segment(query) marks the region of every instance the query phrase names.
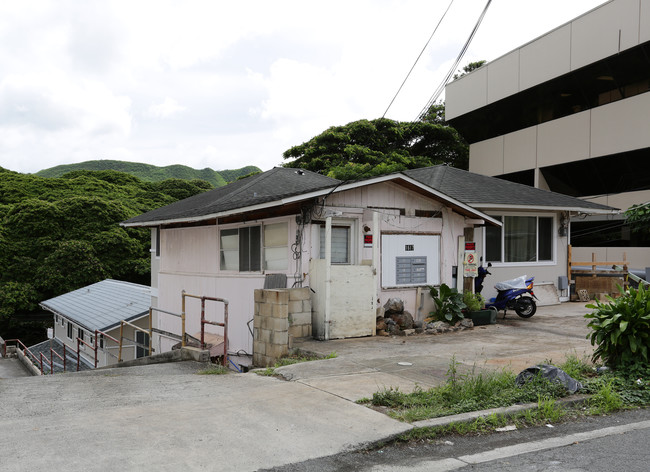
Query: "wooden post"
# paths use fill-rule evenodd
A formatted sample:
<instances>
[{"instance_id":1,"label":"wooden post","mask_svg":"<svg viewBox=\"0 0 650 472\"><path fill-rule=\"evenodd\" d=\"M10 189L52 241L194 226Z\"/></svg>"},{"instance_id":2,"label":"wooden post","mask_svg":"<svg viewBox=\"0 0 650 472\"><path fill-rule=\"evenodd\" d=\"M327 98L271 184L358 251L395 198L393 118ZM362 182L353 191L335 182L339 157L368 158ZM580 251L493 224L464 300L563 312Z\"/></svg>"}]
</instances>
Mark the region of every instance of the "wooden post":
<instances>
[{"instance_id":1,"label":"wooden post","mask_svg":"<svg viewBox=\"0 0 650 472\"><path fill-rule=\"evenodd\" d=\"M567 275L569 284L570 286L571 281L572 273L571 275L572 269L572 246L568 244L568 250L567 259L568 263L567 270Z\"/></svg>"},{"instance_id":2,"label":"wooden post","mask_svg":"<svg viewBox=\"0 0 650 472\"><path fill-rule=\"evenodd\" d=\"M592 273L593 273L592 277L596 278L596 257L595 253L592 253Z\"/></svg>"}]
</instances>

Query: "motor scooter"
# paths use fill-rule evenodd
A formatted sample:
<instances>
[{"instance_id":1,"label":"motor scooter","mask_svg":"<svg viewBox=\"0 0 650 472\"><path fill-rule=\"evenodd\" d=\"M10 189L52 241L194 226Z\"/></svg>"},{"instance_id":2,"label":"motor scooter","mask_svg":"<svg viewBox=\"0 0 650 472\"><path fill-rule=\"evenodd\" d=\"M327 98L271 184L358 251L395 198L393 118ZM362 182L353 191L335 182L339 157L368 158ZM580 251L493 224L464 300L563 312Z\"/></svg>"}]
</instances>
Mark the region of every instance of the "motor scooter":
<instances>
[{"instance_id":1,"label":"motor scooter","mask_svg":"<svg viewBox=\"0 0 650 472\"><path fill-rule=\"evenodd\" d=\"M521 318L531 318L536 312L536 297L533 291L533 285L534 277L527 278L525 275L520 277L495 284L497 291L497 297L492 299L486 303L486 309L504 310L504 318L508 309L514 310ZM475 292L480 294L483 288L483 282L486 276L491 274L488 270L481 265L478 269L478 275L475 279ZM488 263L488 269L492 264Z\"/></svg>"}]
</instances>

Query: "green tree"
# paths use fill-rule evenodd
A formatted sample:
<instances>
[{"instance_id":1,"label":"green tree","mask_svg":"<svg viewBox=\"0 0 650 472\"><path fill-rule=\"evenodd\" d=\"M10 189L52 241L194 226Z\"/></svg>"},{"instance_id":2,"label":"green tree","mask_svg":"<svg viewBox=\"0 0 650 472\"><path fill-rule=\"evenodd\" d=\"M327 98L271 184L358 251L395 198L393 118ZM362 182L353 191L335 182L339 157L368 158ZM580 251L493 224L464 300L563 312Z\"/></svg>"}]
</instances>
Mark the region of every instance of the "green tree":
<instances>
[{"instance_id":1,"label":"green tree","mask_svg":"<svg viewBox=\"0 0 650 472\"><path fill-rule=\"evenodd\" d=\"M148 284L150 276L150 231L146 229L120 227L118 223L136 215L212 188L208 182L197 180L168 179L160 182L145 182L129 174L106 169L96 171L78 170L57 178L47 178L13 172L0 167L0 277L0 328L7 330L24 324L21 316L37 309L39 302L106 278L111 278Z\"/></svg>"},{"instance_id":2,"label":"green tree","mask_svg":"<svg viewBox=\"0 0 650 472\"><path fill-rule=\"evenodd\" d=\"M650 234L650 202L646 202L646 203L634 205L629 208L625 211L626 222L630 224L632 230L636 232Z\"/></svg>"},{"instance_id":3,"label":"green tree","mask_svg":"<svg viewBox=\"0 0 650 472\"><path fill-rule=\"evenodd\" d=\"M53 252L43 260L36 272L36 279L39 287L45 295L54 296L77 289L90 284L95 283L107 278L109 274L101 260L97 256L93 247L89 242L83 241L68 240L59 242Z\"/></svg>"},{"instance_id":4,"label":"green tree","mask_svg":"<svg viewBox=\"0 0 650 472\"><path fill-rule=\"evenodd\" d=\"M484 60L480 60L478 61L469 63L465 66L463 67L462 71L459 70L455 75L454 73L453 79L456 80L461 77L479 68L485 64L487 62Z\"/></svg>"},{"instance_id":5,"label":"green tree","mask_svg":"<svg viewBox=\"0 0 650 472\"><path fill-rule=\"evenodd\" d=\"M430 121L400 122L384 118L373 120L360 120L341 126L332 127L303 144L291 148L283 154L285 159L295 159L283 165L289 167L302 168L343 180L347 180L383 174L391 172L440 164L447 164L462 168L468 168L468 146L454 128L440 122L438 110L431 113ZM433 106L439 108L440 103Z\"/></svg>"}]
</instances>

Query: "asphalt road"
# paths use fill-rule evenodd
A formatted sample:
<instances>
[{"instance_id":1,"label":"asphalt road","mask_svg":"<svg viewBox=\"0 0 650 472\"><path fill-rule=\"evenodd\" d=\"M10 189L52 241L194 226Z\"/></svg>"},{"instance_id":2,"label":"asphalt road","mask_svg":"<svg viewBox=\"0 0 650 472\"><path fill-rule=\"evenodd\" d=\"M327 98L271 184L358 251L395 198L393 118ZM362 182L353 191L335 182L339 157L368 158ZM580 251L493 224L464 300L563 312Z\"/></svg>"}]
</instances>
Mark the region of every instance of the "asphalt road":
<instances>
[{"instance_id":1,"label":"asphalt road","mask_svg":"<svg viewBox=\"0 0 650 472\"><path fill-rule=\"evenodd\" d=\"M650 409L623 412L608 416L589 417L573 422L481 436L447 436L431 443L425 442L397 443L371 450L352 452L266 470L277 472L340 471L383 472L393 471L426 472L459 471L493 471L576 472L580 471L599 472L609 472L617 470L631 472L650 470Z\"/></svg>"}]
</instances>

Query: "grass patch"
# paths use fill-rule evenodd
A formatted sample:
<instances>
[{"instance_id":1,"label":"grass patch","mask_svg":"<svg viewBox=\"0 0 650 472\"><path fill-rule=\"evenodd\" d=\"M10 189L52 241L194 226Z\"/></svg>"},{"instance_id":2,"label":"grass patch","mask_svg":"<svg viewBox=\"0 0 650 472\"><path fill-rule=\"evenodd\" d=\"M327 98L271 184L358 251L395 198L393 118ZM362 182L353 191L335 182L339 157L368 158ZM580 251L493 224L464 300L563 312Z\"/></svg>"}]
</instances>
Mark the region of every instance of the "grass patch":
<instances>
[{"instance_id":1,"label":"grass patch","mask_svg":"<svg viewBox=\"0 0 650 472\"><path fill-rule=\"evenodd\" d=\"M324 357L314 356L292 355L278 359L273 366L267 367L264 369L254 371L256 374L264 376L274 376L277 368L298 363L306 362L325 359L330 359L335 358L339 355L334 351Z\"/></svg>"},{"instance_id":2,"label":"grass patch","mask_svg":"<svg viewBox=\"0 0 650 472\"><path fill-rule=\"evenodd\" d=\"M485 372L476 372L475 368L466 374L458 374L458 363L452 359L447 375L447 382L443 385L426 390L418 388L412 393L407 394L395 388L388 388L374 394L371 400L371 405L388 407L388 413L391 417L408 422L492 408L508 406L519 403L537 402L540 396L552 398L559 398L567 394L563 386L548 381L542 377L538 377L520 387L515 382L516 375L506 370Z\"/></svg>"},{"instance_id":3,"label":"grass patch","mask_svg":"<svg viewBox=\"0 0 650 472\"><path fill-rule=\"evenodd\" d=\"M405 393L396 388L388 388L375 393L371 399L365 399L358 402L386 408L389 416L407 422L412 422L426 419L524 403L537 403L538 407L512 417L513 424L536 425L545 422L556 423L564 420L567 410L558 405L557 400L569 394L561 384L551 382L540 376L521 386L515 384L516 375L504 369L500 371L477 372L475 368L467 373L459 373L459 365L453 357L447 372L447 380L445 384L426 390L417 387L412 393ZM557 366L584 385L580 393L591 394L583 409L574 414L606 414L623 409L650 406L650 364L636 364L597 374L596 369L587 359L581 359L574 355L569 355L564 363ZM417 428L410 434L426 436L444 434L466 434L500 427L504 420L488 417L469 423L455 424L439 428Z\"/></svg>"},{"instance_id":4,"label":"grass patch","mask_svg":"<svg viewBox=\"0 0 650 472\"><path fill-rule=\"evenodd\" d=\"M212 366L197 372L197 375L223 375L228 373L229 369L227 367L216 365L218 366Z\"/></svg>"},{"instance_id":5,"label":"grass patch","mask_svg":"<svg viewBox=\"0 0 650 472\"><path fill-rule=\"evenodd\" d=\"M398 437L398 441L404 442L415 441L429 441L451 435L477 435L493 433L499 428L514 426L517 430L552 423L556 424L565 420L570 416L570 411L557 404L554 399L540 398L538 402L538 408L528 410L509 416L494 413L490 415L465 422L454 422L444 425L433 427L414 428ZM574 415L583 414L575 410Z\"/></svg>"}]
</instances>

